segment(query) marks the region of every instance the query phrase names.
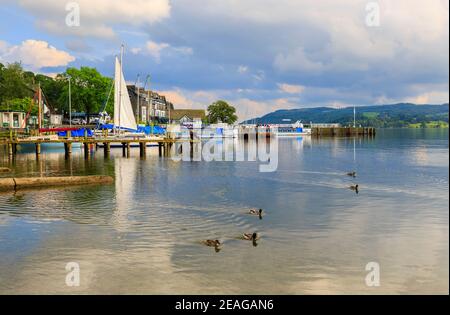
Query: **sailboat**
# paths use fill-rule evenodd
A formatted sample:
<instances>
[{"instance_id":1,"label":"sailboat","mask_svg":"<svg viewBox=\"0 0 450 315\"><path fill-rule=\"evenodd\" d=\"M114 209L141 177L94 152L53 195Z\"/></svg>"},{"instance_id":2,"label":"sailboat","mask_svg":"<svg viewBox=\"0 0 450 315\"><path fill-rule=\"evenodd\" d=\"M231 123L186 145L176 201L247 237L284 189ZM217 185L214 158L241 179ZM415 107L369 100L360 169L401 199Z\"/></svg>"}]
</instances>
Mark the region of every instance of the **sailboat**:
<instances>
[{"instance_id":1,"label":"sailboat","mask_svg":"<svg viewBox=\"0 0 450 315\"><path fill-rule=\"evenodd\" d=\"M138 139L147 139L160 138L158 137L150 137L143 133L138 132L138 128L134 114L123 71L122 65L123 45L120 60L116 55L115 60L114 94L114 124L111 128L113 132L113 136L109 136L107 139L117 140L122 139L132 139L138 142L130 144L133 147L139 147ZM111 143L111 147L122 147L122 145L118 143ZM157 144L148 143L147 146L157 146ZM99 143L97 146L102 147L103 143Z\"/></svg>"},{"instance_id":2,"label":"sailboat","mask_svg":"<svg viewBox=\"0 0 450 315\"><path fill-rule=\"evenodd\" d=\"M114 126L116 130L126 130L130 131L137 132L137 125L127 88L126 82L123 73L122 69L122 65L117 56L115 59L115 80L114 109Z\"/></svg>"}]
</instances>

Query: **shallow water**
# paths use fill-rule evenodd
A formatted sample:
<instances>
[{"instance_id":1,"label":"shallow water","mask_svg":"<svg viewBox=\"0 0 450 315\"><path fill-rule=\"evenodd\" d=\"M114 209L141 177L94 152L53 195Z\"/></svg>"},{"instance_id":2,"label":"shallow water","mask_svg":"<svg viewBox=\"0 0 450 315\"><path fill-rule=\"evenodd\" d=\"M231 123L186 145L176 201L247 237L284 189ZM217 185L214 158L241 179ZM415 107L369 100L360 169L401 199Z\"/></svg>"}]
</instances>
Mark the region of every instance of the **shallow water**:
<instances>
[{"instance_id":1,"label":"shallow water","mask_svg":"<svg viewBox=\"0 0 450 315\"><path fill-rule=\"evenodd\" d=\"M106 174L116 177L113 185L47 189L0 193L0 294L41 293L256 294L360 293L366 294L397 293L449 293L449 263L449 167L448 130L380 130L374 139L279 139L279 169L273 173L260 173L256 162L180 162L158 157L157 149L150 149L145 160L139 158L139 150L132 150L132 158L121 157L121 150L113 150L111 159L105 160L100 149L86 162L82 151L74 151L71 161L65 161L63 151L48 151L36 162L34 153L20 153L12 163L0 148L0 166L12 167L15 176ZM82 270L80 287L67 287L65 265L70 262L77 262ZM370 262L379 262L381 270L379 287L366 287L366 264ZM221 239L224 243L222 250L218 252L201 244L202 239ZM243 233L257 231L262 235L255 248L251 242L238 239ZM245 213L252 207L263 208L266 212L262 220ZM349 190L349 186L358 183L361 187L358 195ZM344 175L351 170L358 171L358 178L354 179Z\"/></svg>"}]
</instances>

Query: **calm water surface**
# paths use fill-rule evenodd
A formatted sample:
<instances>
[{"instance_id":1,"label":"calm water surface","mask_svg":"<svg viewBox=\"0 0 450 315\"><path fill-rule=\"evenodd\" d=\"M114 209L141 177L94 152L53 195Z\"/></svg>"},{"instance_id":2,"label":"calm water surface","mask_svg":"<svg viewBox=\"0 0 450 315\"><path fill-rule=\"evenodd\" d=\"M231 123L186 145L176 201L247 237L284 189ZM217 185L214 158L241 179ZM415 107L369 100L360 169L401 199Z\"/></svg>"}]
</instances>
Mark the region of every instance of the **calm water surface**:
<instances>
[{"instance_id":1,"label":"calm water surface","mask_svg":"<svg viewBox=\"0 0 450 315\"><path fill-rule=\"evenodd\" d=\"M113 151L110 159L105 160L101 151L96 152L92 159L85 161L81 151L75 151L71 161L65 161L62 151L45 152L37 163L34 153L22 153L11 163L0 148L0 166L12 167L15 176L43 176L105 174L115 176L115 185L91 186L0 193L0 294L25 293L68 293L229 294L396 293L449 293L449 165L448 130L380 130L375 139L279 139L279 167L276 173L260 173L256 162L177 162L157 156L157 149L150 149L145 160L140 159L137 149L129 159L121 157L121 150ZM373 288L365 286L366 263L374 261L381 265L381 287ZM76 288L65 286L67 262L79 262L81 270L81 286ZM263 235L257 247L238 238L242 233L257 231ZM223 249L217 253L199 242L207 237L224 241ZM252 207L265 208L266 214L262 220L245 214ZM347 188L357 182L362 189L358 195ZM348 178L345 173L354 169L359 173L356 179Z\"/></svg>"}]
</instances>

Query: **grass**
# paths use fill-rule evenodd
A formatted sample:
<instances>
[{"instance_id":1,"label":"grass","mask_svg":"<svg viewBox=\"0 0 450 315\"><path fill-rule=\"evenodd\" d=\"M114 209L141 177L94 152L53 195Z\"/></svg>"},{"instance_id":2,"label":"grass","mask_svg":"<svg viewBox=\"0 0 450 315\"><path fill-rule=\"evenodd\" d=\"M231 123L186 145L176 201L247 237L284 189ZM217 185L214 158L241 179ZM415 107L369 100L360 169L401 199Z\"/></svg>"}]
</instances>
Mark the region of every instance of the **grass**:
<instances>
[{"instance_id":1,"label":"grass","mask_svg":"<svg viewBox=\"0 0 450 315\"><path fill-rule=\"evenodd\" d=\"M363 116L366 118L370 119L374 119L378 117L379 115L379 113L375 112L365 112L367 113L363 113Z\"/></svg>"},{"instance_id":2,"label":"grass","mask_svg":"<svg viewBox=\"0 0 450 315\"><path fill-rule=\"evenodd\" d=\"M419 123L409 124L410 129L411 128L449 128L449 126L448 122L444 121L430 121L432 122L427 122L423 125L422 123Z\"/></svg>"}]
</instances>

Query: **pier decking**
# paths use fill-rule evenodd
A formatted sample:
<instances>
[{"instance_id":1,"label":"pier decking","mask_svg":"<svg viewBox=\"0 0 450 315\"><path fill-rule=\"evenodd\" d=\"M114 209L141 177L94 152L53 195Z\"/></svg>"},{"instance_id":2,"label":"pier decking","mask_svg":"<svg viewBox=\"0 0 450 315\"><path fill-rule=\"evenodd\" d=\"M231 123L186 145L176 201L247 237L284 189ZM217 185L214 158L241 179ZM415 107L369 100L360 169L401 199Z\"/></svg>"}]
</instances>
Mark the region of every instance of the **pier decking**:
<instances>
[{"instance_id":1,"label":"pier decking","mask_svg":"<svg viewBox=\"0 0 450 315\"><path fill-rule=\"evenodd\" d=\"M0 145L6 146L9 157L14 157L17 152L17 147L21 145L34 145L35 147L36 156L39 157L41 153L41 146L44 144L63 144L64 146L66 159L70 157L72 153L73 144L81 144L84 148L84 153L86 158L89 158L90 150L94 145L97 148L102 143L105 157L109 156L111 148L111 144L117 144L121 145L123 151L123 155L128 157L130 156L131 146L134 144L139 144L140 154L141 157L146 157L147 144L158 144L159 156L168 156L171 148L176 142L185 142L186 140L166 138L156 139L140 139L132 138L128 139L100 138L61 138L57 140L49 139L41 139L35 140L15 138L0 140ZM194 140L187 140L193 142L197 142Z\"/></svg>"}]
</instances>

